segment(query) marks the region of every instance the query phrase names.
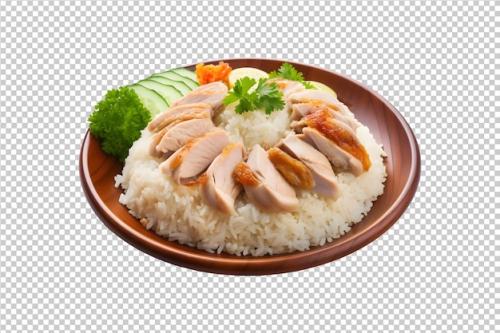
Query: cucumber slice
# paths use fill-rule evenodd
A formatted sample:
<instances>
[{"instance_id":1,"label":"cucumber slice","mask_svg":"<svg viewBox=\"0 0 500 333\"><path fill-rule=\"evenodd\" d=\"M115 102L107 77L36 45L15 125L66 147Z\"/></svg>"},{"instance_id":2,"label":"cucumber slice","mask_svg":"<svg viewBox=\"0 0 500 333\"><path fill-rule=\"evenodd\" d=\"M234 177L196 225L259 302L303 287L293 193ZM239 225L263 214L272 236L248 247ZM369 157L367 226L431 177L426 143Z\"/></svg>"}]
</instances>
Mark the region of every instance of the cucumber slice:
<instances>
[{"instance_id":1,"label":"cucumber slice","mask_svg":"<svg viewBox=\"0 0 500 333\"><path fill-rule=\"evenodd\" d=\"M172 80L181 81L188 85L191 89L194 89L198 87L198 83L188 78L178 74L172 71L168 71L160 73L154 74L156 76L161 76Z\"/></svg>"},{"instance_id":2,"label":"cucumber slice","mask_svg":"<svg viewBox=\"0 0 500 333\"><path fill-rule=\"evenodd\" d=\"M188 85L181 81L177 81L166 78L161 76L155 75L154 75L146 79L148 80L152 80L163 84L172 86L181 92L182 96L186 94L192 90Z\"/></svg>"},{"instance_id":3,"label":"cucumber slice","mask_svg":"<svg viewBox=\"0 0 500 333\"><path fill-rule=\"evenodd\" d=\"M150 112L153 118L158 114L166 110L170 106L158 93L153 90L144 87L141 85L136 84L128 86L134 90L144 105Z\"/></svg>"},{"instance_id":4,"label":"cucumber slice","mask_svg":"<svg viewBox=\"0 0 500 333\"><path fill-rule=\"evenodd\" d=\"M182 97L183 96L181 92L175 88L169 85L165 85L156 81L155 81L147 79L137 82L137 83L147 88L151 89L155 91L163 97L167 102L170 106L176 100Z\"/></svg>"},{"instance_id":5,"label":"cucumber slice","mask_svg":"<svg viewBox=\"0 0 500 333\"><path fill-rule=\"evenodd\" d=\"M178 74L188 78L196 82L198 82L197 79L195 72L192 71L185 68L179 67L181 68L177 68L170 70Z\"/></svg>"}]
</instances>

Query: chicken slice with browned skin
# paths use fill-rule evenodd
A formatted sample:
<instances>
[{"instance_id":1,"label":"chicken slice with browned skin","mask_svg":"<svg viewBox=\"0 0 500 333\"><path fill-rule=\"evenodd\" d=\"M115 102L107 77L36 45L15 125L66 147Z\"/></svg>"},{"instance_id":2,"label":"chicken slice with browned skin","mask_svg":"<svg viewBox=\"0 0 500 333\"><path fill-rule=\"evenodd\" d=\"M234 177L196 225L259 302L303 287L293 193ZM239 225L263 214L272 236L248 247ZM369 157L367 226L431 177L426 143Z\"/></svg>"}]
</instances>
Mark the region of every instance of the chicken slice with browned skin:
<instances>
[{"instance_id":1,"label":"chicken slice with browned skin","mask_svg":"<svg viewBox=\"0 0 500 333\"><path fill-rule=\"evenodd\" d=\"M339 189L336 177L328 159L323 154L301 139L301 135L289 134L280 144L280 148L301 161L310 169L314 180L314 191L324 196L335 198L339 195Z\"/></svg>"},{"instance_id":2,"label":"chicken slice with browned skin","mask_svg":"<svg viewBox=\"0 0 500 333\"><path fill-rule=\"evenodd\" d=\"M355 131L359 125L359 124L353 115L349 115L345 113L340 112L337 110L333 109L326 104L321 101L312 101L314 102L297 103L293 104L292 107L291 119L297 121L310 114L322 110L327 110L331 116L340 121L348 125Z\"/></svg>"},{"instance_id":3,"label":"chicken slice with browned skin","mask_svg":"<svg viewBox=\"0 0 500 333\"><path fill-rule=\"evenodd\" d=\"M166 131L156 147L156 152L169 156L183 146L190 140L201 136L213 129L214 125L210 118L203 118L199 119L194 119L181 122L171 127Z\"/></svg>"},{"instance_id":4,"label":"chicken slice with browned skin","mask_svg":"<svg viewBox=\"0 0 500 333\"><path fill-rule=\"evenodd\" d=\"M227 87L223 82L218 81L207 84L202 85L187 94L173 103L171 107L175 107L180 105L196 103L204 103L209 104L215 111L222 106L222 102L228 91Z\"/></svg>"},{"instance_id":5,"label":"chicken slice with browned skin","mask_svg":"<svg viewBox=\"0 0 500 333\"><path fill-rule=\"evenodd\" d=\"M256 174L253 171L248 165L246 162L242 162L238 163L233 171L233 177L236 182L244 186L256 186L260 184L260 180L258 179Z\"/></svg>"},{"instance_id":6,"label":"chicken slice with browned skin","mask_svg":"<svg viewBox=\"0 0 500 333\"><path fill-rule=\"evenodd\" d=\"M356 158L342 149L331 140L326 137L316 129L306 127L302 130L306 141L311 143L314 147L327 157L327 158L332 164L336 171L344 171L349 172L357 176L363 173L364 169L362 163Z\"/></svg>"},{"instance_id":7,"label":"chicken slice with browned skin","mask_svg":"<svg viewBox=\"0 0 500 333\"><path fill-rule=\"evenodd\" d=\"M314 89L307 89L302 91L297 92L290 95L289 100L292 104L301 103L317 102L321 102L325 104L334 110L339 111L345 115L352 116L352 112L341 102L337 99L331 94L326 92Z\"/></svg>"},{"instance_id":8,"label":"chicken slice with browned skin","mask_svg":"<svg viewBox=\"0 0 500 333\"><path fill-rule=\"evenodd\" d=\"M166 160L160 164L160 170L167 175L172 177L177 183L186 184L202 173L222 151L229 143L229 138L226 132L220 129L216 129L198 138L190 140L187 144L173 154Z\"/></svg>"},{"instance_id":9,"label":"chicken slice with browned skin","mask_svg":"<svg viewBox=\"0 0 500 333\"><path fill-rule=\"evenodd\" d=\"M286 181L276 169L269 159L265 150L259 145L255 145L252 150L246 163L242 162L238 164L233 173L236 180L242 184L248 197L249 201L262 210L271 212L292 211L298 209L299 203L294 190Z\"/></svg>"},{"instance_id":10,"label":"chicken slice with browned skin","mask_svg":"<svg viewBox=\"0 0 500 333\"><path fill-rule=\"evenodd\" d=\"M368 153L357 137L355 132L347 125L333 118L327 110L320 110L303 117L308 127L318 130L323 135L337 145L341 149L354 157L361 162L364 171L367 171L371 167L371 162Z\"/></svg>"},{"instance_id":11,"label":"chicken slice with browned skin","mask_svg":"<svg viewBox=\"0 0 500 333\"><path fill-rule=\"evenodd\" d=\"M210 118L212 114L212 108L210 104L204 103L195 103L191 104L187 104L171 107L158 115L152 120L148 126L148 129L152 132L156 132L173 123L177 123L186 120L198 118Z\"/></svg>"},{"instance_id":12,"label":"chicken slice with browned skin","mask_svg":"<svg viewBox=\"0 0 500 333\"><path fill-rule=\"evenodd\" d=\"M280 91L281 91L285 100L291 95L297 92L299 92L305 90L305 88L303 84L299 82L285 79L277 78L273 79L268 80L268 82L275 83Z\"/></svg>"},{"instance_id":13,"label":"chicken slice with browned skin","mask_svg":"<svg viewBox=\"0 0 500 333\"><path fill-rule=\"evenodd\" d=\"M212 207L224 213L229 214L234 213L234 202L241 190L241 186L233 179L233 172L235 168L243 159L243 146L240 142L235 144L230 144L223 149L222 153L217 156L211 164L204 175L201 184L201 193L206 203Z\"/></svg>"},{"instance_id":14,"label":"chicken slice with browned skin","mask_svg":"<svg viewBox=\"0 0 500 333\"><path fill-rule=\"evenodd\" d=\"M311 172L304 163L294 158L279 148L273 147L267 151L269 159L280 173L287 181L291 185L298 188L305 189L312 189L315 184Z\"/></svg>"},{"instance_id":15,"label":"chicken slice with browned skin","mask_svg":"<svg viewBox=\"0 0 500 333\"><path fill-rule=\"evenodd\" d=\"M294 121L289 125L297 132L304 132L306 141L314 146L326 156L334 166L335 170L342 171L346 171L358 175L370 168L371 162L368 153L357 137L353 129L345 123L333 116L338 114L324 105L317 108L314 112L307 114L299 121Z\"/></svg>"}]
</instances>

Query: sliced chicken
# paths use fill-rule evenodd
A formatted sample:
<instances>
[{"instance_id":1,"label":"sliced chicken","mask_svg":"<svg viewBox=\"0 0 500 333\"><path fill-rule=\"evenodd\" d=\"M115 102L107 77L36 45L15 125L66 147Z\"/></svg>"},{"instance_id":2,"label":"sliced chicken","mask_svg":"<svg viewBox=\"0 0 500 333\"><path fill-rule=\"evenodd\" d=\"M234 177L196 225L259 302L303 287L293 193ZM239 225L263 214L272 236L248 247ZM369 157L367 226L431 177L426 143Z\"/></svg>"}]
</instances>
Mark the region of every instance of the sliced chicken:
<instances>
[{"instance_id":1,"label":"sliced chicken","mask_svg":"<svg viewBox=\"0 0 500 333\"><path fill-rule=\"evenodd\" d=\"M211 83L202 85L187 94L172 104L173 107L186 104L199 103L207 103L215 110L222 106L222 102L228 91L227 86L223 83L219 81Z\"/></svg>"},{"instance_id":2,"label":"sliced chicken","mask_svg":"<svg viewBox=\"0 0 500 333\"><path fill-rule=\"evenodd\" d=\"M164 154L164 156L169 156L183 146L190 140L201 136L212 130L215 126L210 118L203 118L199 119L194 119L181 122L171 127L169 127L155 148L158 153Z\"/></svg>"},{"instance_id":3,"label":"sliced chicken","mask_svg":"<svg viewBox=\"0 0 500 333\"><path fill-rule=\"evenodd\" d=\"M242 184L250 201L262 210L273 212L286 211L295 211L298 207L299 203L294 190L286 181L276 169L270 161L266 152L260 145L255 145L250 154L247 163L242 162L238 164L234 171L233 175L238 182Z\"/></svg>"},{"instance_id":4,"label":"sliced chicken","mask_svg":"<svg viewBox=\"0 0 500 333\"><path fill-rule=\"evenodd\" d=\"M344 123L339 121L332 117L330 113L324 110L307 115L304 119L308 127L318 130L324 136L335 143L340 148L360 161L365 172L371 167L371 162L368 153L357 137L356 133L348 126Z\"/></svg>"},{"instance_id":5,"label":"sliced chicken","mask_svg":"<svg viewBox=\"0 0 500 333\"><path fill-rule=\"evenodd\" d=\"M237 183L238 183L244 186L256 186L260 184L260 181L257 176L253 171L248 165L246 162L242 162L238 163L233 171L233 177Z\"/></svg>"},{"instance_id":6,"label":"sliced chicken","mask_svg":"<svg viewBox=\"0 0 500 333\"><path fill-rule=\"evenodd\" d=\"M163 153L159 152L156 148L159 143L168 129L168 127L165 127L158 132L154 133L151 138L150 146L149 147L149 151L150 155L159 158L163 157Z\"/></svg>"},{"instance_id":7,"label":"sliced chicken","mask_svg":"<svg viewBox=\"0 0 500 333\"><path fill-rule=\"evenodd\" d=\"M319 151L325 155L332 164L336 170L349 172L357 176L363 173L363 164L356 158L342 149L336 144L330 140L317 130L315 129L306 127L302 130L307 142L311 142Z\"/></svg>"},{"instance_id":8,"label":"sliced chicken","mask_svg":"<svg viewBox=\"0 0 500 333\"><path fill-rule=\"evenodd\" d=\"M241 186L233 179L233 172L237 164L243 161L243 145L239 143L235 144L230 144L224 148L221 154L217 156L207 170L201 183L201 192L208 205L224 213L229 214L234 213L234 202L241 190Z\"/></svg>"},{"instance_id":9,"label":"sliced chicken","mask_svg":"<svg viewBox=\"0 0 500 333\"><path fill-rule=\"evenodd\" d=\"M272 82L277 84L279 90L283 93L285 100L292 94L301 91L305 90L305 88L303 84L299 82L295 81L277 78L276 79L272 79L268 82Z\"/></svg>"},{"instance_id":10,"label":"sliced chicken","mask_svg":"<svg viewBox=\"0 0 500 333\"><path fill-rule=\"evenodd\" d=\"M339 111L347 115L353 116L351 112L347 107L332 95L326 92L314 89L305 89L307 90L300 91L290 95L289 99L292 104L300 103L317 102L321 102L325 104L334 110Z\"/></svg>"},{"instance_id":11,"label":"sliced chicken","mask_svg":"<svg viewBox=\"0 0 500 333\"><path fill-rule=\"evenodd\" d=\"M356 119L351 115L343 113L331 108L326 104L317 100L312 102L300 103L293 104L292 107L291 120L299 120L309 114L323 110L327 110L331 116L340 121L348 125L355 131L359 125Z\"/></svg>"},{"instance_id":12,"label":"sliced chicken","mask_svg":"<svg viewBox=\"0 0 500 333\"><path fill-rule=\"evenodd\" d=\"M314 186L314 181L311 172L304 163L294 158L279 148L273 147L267 151L270 160L276 168L287 181L290 184L295 187L303 189L312 189Z\"/></svg>"},{"instance_id":13,"label":"sliced chicken","mask_svg":"<svg viewBox=\"0 0 500 333\"><path fill-rule=\"evenodd\" d=\"M280 148L301 161L311 170L314 181L314 186L313 191L325 196L334 198L338 196L339 190L337 180L329 161L323 154L301 139L300 135L289 134L280 144Z\"/></svg>"},{"instance_id":14,"label":"sliced chicken","mask_svg":"<svg viewBox=\"0 0 500 333\"><path fill-rule=\"evenodd\" d=\"M204 103L193 103L191 104L187 104L171 107L157 116L151 122L148 126L148 129L152 132L156 132L171 124L179 123L179 122L191 119L206 118L210 118L212 114L212 108L210 104Z\"/></svg>"},{"instance_id":15,"label":"sliced chicken","mask_svg":"<svg viewBox=\"0 0 500 333\"><path fill-rule=\"evenodd\" d=\"M187 184L204 171L229 143L229 139L227 133L220 129L216 129L198 138L190 140L187 144L173 154L166 160L160 164L160 170L167 175L172 176L175 181L182 184Z\"/></svg>"}]
</instances>

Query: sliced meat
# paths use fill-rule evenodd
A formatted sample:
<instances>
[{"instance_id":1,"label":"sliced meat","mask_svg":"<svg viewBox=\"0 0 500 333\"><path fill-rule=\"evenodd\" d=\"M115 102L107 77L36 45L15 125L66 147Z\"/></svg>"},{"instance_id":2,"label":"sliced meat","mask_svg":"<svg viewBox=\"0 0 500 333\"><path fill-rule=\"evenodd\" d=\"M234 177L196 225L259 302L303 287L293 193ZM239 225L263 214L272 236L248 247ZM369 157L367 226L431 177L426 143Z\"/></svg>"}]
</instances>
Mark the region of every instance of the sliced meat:
<instances>
[{"instance_id":1,"label":"sliced meat","mask_svg":"<svg viewBox=\"0 0 500 333\"><path fill-rule=\"evenodd\" d=\"M292 120L299 120L303 118L306 115L312 112L314 112L314 108L312 107L317 104L316 103L307 102L303 103L296 103L292 105L292 107L291 112L292 110L291 116L290 116Z\"/></svg>"},{"instance_id":2,"label":"sliced meat","mask_svg":"<svg viewBox=\"0 0 500 333\"><path fill-rule=\"evenodd\" d=\"M210 118L202 118L200 119L194 119L185 121L168 128L155 148L158 153L169 156L186 144L190 140L202 136L214 128L214 124ZM163 130L159 132L160 134Z\"/></svg>"},{"instance_id":3,"label":"sliced meat","mask_svg":"<svg viewBox=\"0 0 500 333\"><path fill-rule=\"evenodd\" d=\"M163 154L156 149L157 146L168 129L167 127L166 127L157 132L152 135L150 144L149 148L149 152L151 156L159 158L163 157Z\"/></svg>"},{"instance_id":4,"label":"sliced meat","mask_svg":"<svg viewBox=\"0 0 500 333\"><path fill-rule=\"evenodd\" d=\"M314 186L314 181L311 172L304 163L294 158L279 148L273 147L267 151L270 160L276 168L287 181L290 184L295 187L303 189L312 189Z\"/></svg>"},{"instance_id":5,"label":"sliced meat","mask_svg":"<svg viewBox=\"0 0 500 333\"><path fill-rule=\"evenodd\" d=\"M233 172L235 168L243 159L243 147L241 143L231 144L225 147L220 155L216 157L207 170L201 183L201 192L207 204L223 213L230 214L234 212L234 202L241 190L241 186L233 179Z\"/></svg>"},{"instance_id":6,"label":"sliced meat","mask_svg":"<svg viewBox=\"0 0 500 333\"><path fill-rule=\"evenodd\" d=\"M351 115L346 114L333 109L326 104L322 102L318 101L313 101L315 102L297 103L292 105L291 120L299 120L309 114L323 110L325 110L330 113L331 116L340 121L348 125L354 130L359 126L357 120Z\"/></svg>"},{"instance_id":7,"label":"sliced meat","mask_svg":"<svg viewBox=\"0 0 500 333\"><path fill-rule=\"evenodd\" d=\"M290 128L297 133L302 133L303 129L308 126L307 125L305 121L306 120L301 119L301 120L292 121L290 124Z\"/></svg>"},{"instance_id":8,"label":"sliced meat","mask_svg":"<svg viewBox=\"0 0 500 333\"><path fill-rule=\"evenodd\" d=\"M361 162L353 156L346 152L333 142L320 133L318 130L307 127L303 129L303 134L305 135L306 141L310 142L322 153L323 153L338 171L347 171L357 176L363 173L363 166Z\"/></svg>"},{"instance_id":9,"label":"sliced meat","mask_svg":"<svg viewBox=\"0 0 500 333\"><path fill-rule=\"evenodd\" d=\"M253 171L248 165L248 164L244 162L239 162L236 166L233 172L233 177L235 181L242 185L247 186L256 186L260 184L260 180L258 179L256 174Z\"/></svg>"},{"instance_id":10,"label":"sliced meat","mask_svg":"<svg viewBox=\"0 0 500 333\"><path fill-rule=\"evenodd\" d=\"M361 162L364 170L366 171L371 167L371 162L368 153L357 137L355 132L347 125L333 118L330 113L324 110L320 110L320 111L312 113L304 117L304 119L308 127L316 129L327 138L335 143L340 148L344 151L353 156Z\"/></svg>"},{"instance_id":11,"label":"sliced meat","mask_svg":"<svg viewBox=\"0 0 500 333\"><path fill-rule=\"evenodd\" d=\"M292 94L301 91L305 90L305 88L303 84L299 82L295 81L277 78L276 79L272 79L268 82L272 82L277 84L279 90L283 93L285 100Z\"/></svg>"},{"instance_id":12,"label":"sliced meat","mask_svg":"<svg viewBox=\"0 0 500 333\"><path fill-rule=\"evenodd\" d=\"M193 139L163 162L159 166L161 171L167 175L172 176L175 181L182 184L187 184L204 171L229 143L229 139L227 133L220 129L216 129L207 133L201 137Z\"/></svg>"},{"instance_id":13,"label":"sliced meat","mask_svg":"<svg viewBox=\"0 0 500 333\"><path fill-rule=\"evenodd\" d=\"M223 82L218 81L211 83L202 85L187 94L183 97L173 103L173 107L186 104L199 103L204 103L208 104L215 110L219 108L222 104L222 102L228 91L227 87Z\"/></svg>"},{"instance_id":14,"label":"sliced meat","mask_svg":"<svg viewBox=\"0 0 500 333\"><path fill-rule=\"evenodd\" d=\"M343 119L344 116L339 113L335 111L330 111L333 112L335 116L330 117L338 121L349 128L352 132L356 131L358 124L353 124L352 122L353 126L351 126L349 120ZM297 133L301 133L303 128L307 126L308 126L307 122L305 118L299 120L295 120L290 123L290 128L294 130Z\"/></svg>"},{"instance_id":15,"label":"sliced meat","mask_svg":"<svg viewBox=\"0 0 500 333\"><path fill-rule=\"evenodd\" d=\"M177 123L183 121L191 119L204 118L210 118L212 114L212 108L210 104L204 103L195 103L191 104L187 104L181 105L175 107L171 107L165 111L161 113L152 120L148 126L148 129L153 132L156 132L173 123Z\"/></svg>"},{"instance_id":16,"label":"sliced meat","mask_svg":"<svg viewBox=\"0 0 500 333\"><path fill-rule=\"evenodd\" d=\"M157 149L158 144L161 142L167 132L175 126L184 122L197 119L204 120L204 122L208 122L212 123L211 118L210 110L207 109L202 111L193 113L187 112L182 114L172 121L168 120L164 122L169 124L167 125L157 132L153 134L151 141L149 150L151 155L158 158L167 158L174 152L172 151L162 152Z\"/></svg>"},{"instance_id":17,"label":"sliced meat","mask_svg":"<svg viewBox=\"0 0 500 333\"><path fill-rule=\"evenodd\" d=\"M334 110L339 111L347 115L352 115L351 111L342 103L332 95L326 92L314 89L305 89L307 90L300 91L290 95L289 99L292 104L300 103L317 102L321 102L325 104Z\"/></svg>"},{"instance_id":18,"label":"sliced meat","mask_svg":"<svg viewBox=\"0 0 500 333\"><path fill-rule=\"evenodd\" d=\"M311 170L314 181L314 186L313 191L325 196L334 198L338 196L339 190L337 180L329 161L323 154L301 139L301 135L290 134L280 143L280 148L301 161Z\"/></svg>"},{"instance_id":19,"label":"sliced meat","mask_svg":"<svg viewBox=\"0 0 500 333\"><path fill-rule=\"evenodd\" d=\"M249 199L256 206L265 211L275 212L284 211L295 211L298 207L299 203L294 190L286 181L276 169L270 161L266 152L260 145L255 145L250 154L247 163L242 162L238 164L234 171L234 176L237 181L242 184Z\"/></svg>"}]
</instances>

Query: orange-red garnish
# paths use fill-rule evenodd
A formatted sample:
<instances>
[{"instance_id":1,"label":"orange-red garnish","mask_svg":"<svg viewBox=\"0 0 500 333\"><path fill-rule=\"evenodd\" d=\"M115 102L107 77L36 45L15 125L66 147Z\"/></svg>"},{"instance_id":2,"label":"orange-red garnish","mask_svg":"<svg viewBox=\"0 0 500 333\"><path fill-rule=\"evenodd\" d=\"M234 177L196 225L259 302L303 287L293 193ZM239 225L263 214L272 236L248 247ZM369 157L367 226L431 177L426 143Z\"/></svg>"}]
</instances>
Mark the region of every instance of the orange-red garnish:
<instances>
[{"instance_id":1,"label":"orange-red garnish","mask_svg":"<svg viewBox=\"0 0 500 333\"><path fill-rule=\"evenodd\" d=\"M229 84L228 79L230 73L233 69L226 63L220 61L218 65L214 65L210 64L211 65L197 64L196 67L196 74L198 81L201 85L213 82L220 81L224 82L227 86Z\"/></svg>"},{"instance_id":2,"label":"orange-red garnish","mask_svg":"<svg viewBox=\"0 0 500 333\"><path fill-rule=\"evenodd\" d=\"M352 132L339 124L337 120L333 119L326 107L309 114L304 118L307 125L312 128L316 129L329 139L336 143L339 147L355 157L361 162L365 171L370 168L371 164L368 154L364 146L357 140Z\"/></svg>"}]
</instances>

